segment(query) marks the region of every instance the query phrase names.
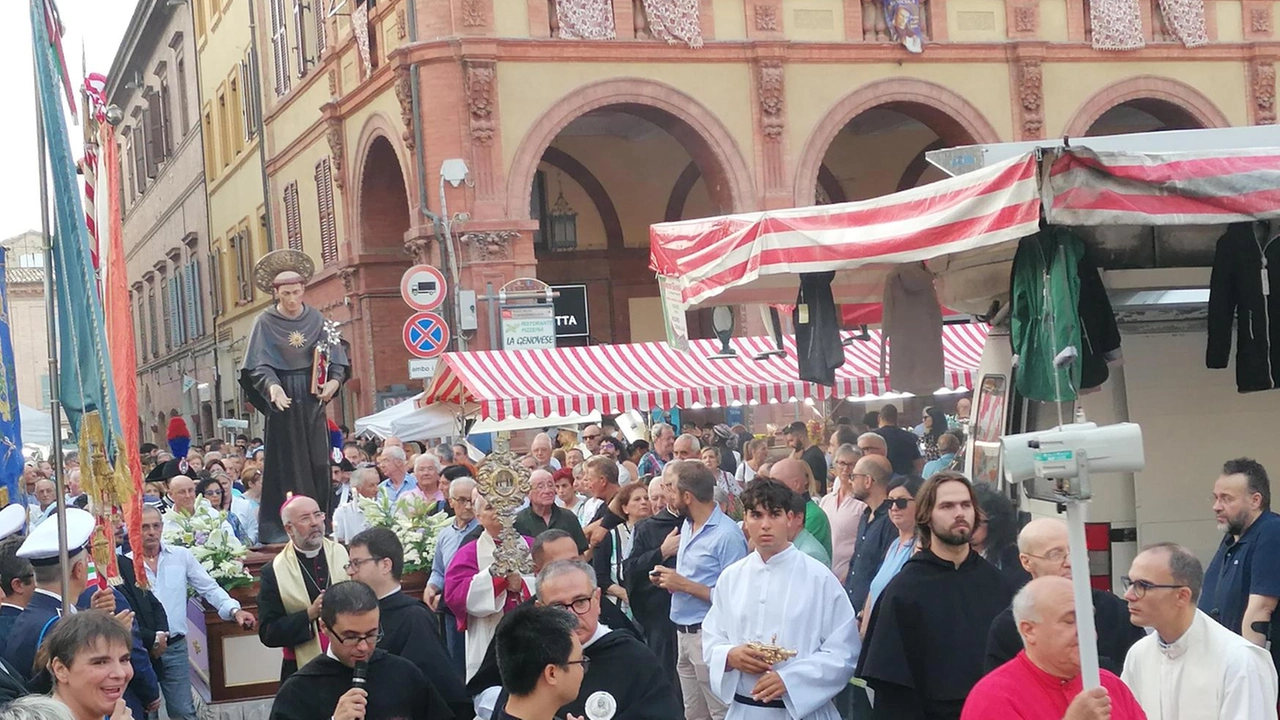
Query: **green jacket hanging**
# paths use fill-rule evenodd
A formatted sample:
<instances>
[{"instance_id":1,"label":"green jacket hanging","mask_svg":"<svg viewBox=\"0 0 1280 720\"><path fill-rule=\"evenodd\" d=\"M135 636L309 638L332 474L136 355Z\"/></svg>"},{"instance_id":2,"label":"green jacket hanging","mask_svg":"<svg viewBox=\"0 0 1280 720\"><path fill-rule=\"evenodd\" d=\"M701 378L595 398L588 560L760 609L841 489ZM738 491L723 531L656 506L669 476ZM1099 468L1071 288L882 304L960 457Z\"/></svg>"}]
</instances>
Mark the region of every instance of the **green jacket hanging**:
<instances>
[{"instance_id":1,"label":"green jacket hanging","mask_svg":"<svg viewBox=\"0 0 1280 720\"><path fill-rule=\"evenodd\" d=\"M1016 387L1023 396L1038 401L1063 402L1076 400L1081 378L1081 362L1077 361L1064 370L1056 370L1052 361L1065 347L1072 346L1083 354L1079 313L1080 282L1078 268L1084 253L1083 241L1064 228L1052 227L1021 240L1012 266L1011 340L1017 360Z\"/></svg>"}]
</instances>

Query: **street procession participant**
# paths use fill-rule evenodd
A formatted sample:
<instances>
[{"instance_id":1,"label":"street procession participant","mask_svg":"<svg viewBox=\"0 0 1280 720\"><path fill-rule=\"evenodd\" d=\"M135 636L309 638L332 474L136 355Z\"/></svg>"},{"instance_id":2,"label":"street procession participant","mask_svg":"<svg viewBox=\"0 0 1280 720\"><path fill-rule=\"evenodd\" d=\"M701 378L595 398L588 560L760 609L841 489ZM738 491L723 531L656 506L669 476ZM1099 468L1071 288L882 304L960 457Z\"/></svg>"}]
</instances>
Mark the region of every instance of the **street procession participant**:
<instances>
[{"instance_id":1,"label":"street procession participant","mask_svg":"<svg viewBox=\"0 0 1280 720\"><path fill-rule=\"evenodd\" d=\"M23 674L5 660L2 655L3 647L13 623L22 612L34 590L33 571L29 561L17 558L15 554L23 538L19 534L27 524L27 510L19 503L13 503L0 510L0 582L4 583L0 591L0 682L0 703L6 703L27 694Z\"/></svg>"},{"instance_id":2,"label":"street procession participant","mask_svg":"<svg viewBox=\"0 0 1280 720\"><path fill-rule=\"evenodd\" d=\"M472 701L440 638L435 615L420 598L403 593L401 584L404 562L403 546L394 532L386 528L370 528L356 535L348 546L349 560L346 569L349 579L367 584L377 594L383 635L377 648L407 659L421 670L427 682L435 688L457 717L471 717Z\"/></svg>"},{"instance_id":3,"label":"street procession participant","mask_svg":"<svg viewBox=\"0 0 1280 720\"><path fill-rule=\"evenodd\" d=\"M30 561L35 575L36 588L30 601L11 629L3 655L10 665L27 676L29 691L44 692L49 690L52 678L36 660L40 649L51 631L63 617L62 570L59 560L59 523L56 516L34 528L18 550L17 555ZM80 608L72 607L70 614L89 609L111 612L132 639L127 655L134 671L122 697L136 716L141 717L160 706L160 688L147 651L142 645L133 613L125 596L108 586L89 593L89 544L95 528L95 520L89 512L75 508L67 508L65 516L71 598L81 598Z\"/></svg>"},{"instance_id":4,"label":"street procession participant","mask_svg":"<svg viewBox=\"0 0 1280 720\"><path fill-rule=\"evenodd\" d=\"M281 678L282 682L312 659L324 653L330 640L318 625L325 591L333 585L347 580L345 569L349 555L340 544L324 537L324 516L314 498L296 494L287 501L281 511L284 528L290 540L271 562L262 567L258 597L259 619L259 637L264 646L282 648Z\"/></svg>"},{"instance_id":5,"label":"street procession participant","mask_svg":"<svg viewBox=\"0 0 1280 720\"><path fill-rule=\"evenodd\" d=\"M652 651L629 630L613 628L601 621L602 596L593 567L579 560L572 559L554 562L542 568L537 577L537 605L563 609L576 618L575 634L591 664L584 668L584 676L577 696L563 705L559 713L615 720L669 720L683 716L682 708L673 687ZM493 716L501 717L509 699L501 694L496 702Z\"/></svg>"},{"instance_id":6,"label":"street procession participant","mask_svg":"<svg viewBox=\"0 0 1280 720\"><path fill-rule=\"evenodd\" d=\"M328 639L326 652L313 658L281 685L271 709L269 720L366 720L450 720L455 717L433 686L412 662L376 647L384 635L378 599L370 587L358 581L339 583L331 590L320 616L324 634ZM363 682L356 683L357 671L364 671Z\"/></svg>"},{"instance_id":7,"label":"street procession participant","mask_svg":"<svg viewBox=\"0 0 1280 720\"><path fill-rule=\"evenodd\" d=\"M330 440L325 409L350 374L346 346L336 323L325 318L317 309L304 303L305 286L314 273L314 262L304 252L283 248L263 255L254 268L254 284L276 302L257 316L250 334L239 383L250 403L266 417L264 440L270 450L264 461L258 537L262 544L282 543L288 539L280 512L290 493L326 501L331 491Z\"/></svg>"},{"instance_id":8,"label":"street procession participant","mask_svg":"<svg viewBox=\"0 0 1280 720\"><path fill-rule=\"evenodd\" d=\"M832 700L851 680L860 649L857 621L847 594L829 566L801 552L789 540L791 527L805 511L792 500L799 496L777 480L755 479L740 498L746 515L743 523L755 550L723 571L711 594L711 607L703 623L702 641L713 692L730 707L725 720L786 720L790 718L840 720Z\"/></svg>"}]
</instances>

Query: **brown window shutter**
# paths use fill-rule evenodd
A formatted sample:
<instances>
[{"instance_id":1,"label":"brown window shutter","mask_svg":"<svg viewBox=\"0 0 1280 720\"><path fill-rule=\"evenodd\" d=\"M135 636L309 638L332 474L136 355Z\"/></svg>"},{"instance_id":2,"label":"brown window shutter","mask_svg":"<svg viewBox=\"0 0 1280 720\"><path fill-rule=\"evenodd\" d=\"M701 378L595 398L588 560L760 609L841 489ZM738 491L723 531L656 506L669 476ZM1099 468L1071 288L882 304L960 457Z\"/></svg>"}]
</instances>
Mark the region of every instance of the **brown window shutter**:
<instances>
[{"instance_id":1,"label":"brown window shutter","mask_svg":"<svg viewBox=\"0 0 1280 720\"><path fill-rule=\"evenodd\" d=\"M316 165L316 179L321 237L321 253L323 266L329 266L337 263L338 257L338 247L331 167L330 159L324 158Z\"/></svg>"},{"instance_id":2,"label":"brown window shutter","mask_svg":"<svg viewBox=\"0 0 1280 720\"><path fill-rule=\"evenodd\" d=\"M296 180L285 187L284 198L286 221L286 230L289 248L298 251L303 251L303 243L300 213L298 202L298 190Z\"/></svg>"}]
</instances>

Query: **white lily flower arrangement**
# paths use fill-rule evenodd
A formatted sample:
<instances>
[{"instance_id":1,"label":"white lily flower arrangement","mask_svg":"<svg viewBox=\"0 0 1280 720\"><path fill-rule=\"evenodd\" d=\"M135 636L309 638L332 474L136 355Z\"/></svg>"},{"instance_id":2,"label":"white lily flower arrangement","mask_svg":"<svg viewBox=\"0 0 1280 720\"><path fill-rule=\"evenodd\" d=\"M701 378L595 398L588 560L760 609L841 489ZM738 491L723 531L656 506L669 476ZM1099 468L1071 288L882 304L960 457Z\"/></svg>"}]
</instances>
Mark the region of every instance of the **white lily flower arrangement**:
<instances>
[{"instance_id":1,"label":"white lily flower arrangement","mask_svg":"<svg viewBox=\"0 0 1280 720\"><path fill-rule=\"evenodd\" d=\"M430 572L439 534L452 520L445 512L430 513L434 505L414 495L393 502L386 493L380 492L373 498L359 498L360 509L371 527L381 527L391 530L400 541L404 551L404 573L421 571Z\"/></svg>"},{"instance_id":2,"label":"white lily flower arrangement","mask_svg":"<svg viewBox=\"0 0 1280 720\"><path fill-rule=\"evenodd\" d=\"M243 562L249 550L225 527L225 514L212 508L198 505L193 515L186 516L172 509L166 516L166 526L161 539L167 544L188 548L200 564L220 586L227 590L251 585L256 581L245 568Z\"/></svg>"}]
</instances>

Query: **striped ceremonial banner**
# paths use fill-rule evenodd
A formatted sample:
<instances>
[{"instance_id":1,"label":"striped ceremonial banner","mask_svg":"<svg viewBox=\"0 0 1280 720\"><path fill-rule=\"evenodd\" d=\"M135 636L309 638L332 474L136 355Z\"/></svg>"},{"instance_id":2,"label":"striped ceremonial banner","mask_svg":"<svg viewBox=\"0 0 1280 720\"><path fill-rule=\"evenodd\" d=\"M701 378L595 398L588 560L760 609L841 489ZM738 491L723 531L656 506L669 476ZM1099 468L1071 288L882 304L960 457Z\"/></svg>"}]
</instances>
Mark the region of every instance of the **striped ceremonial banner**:
<instances>
[{"instance_id":1,"label":"striped ceremonial banner","mask_svg":"<svg viewBox=\"0 0 1280 720\"><path fill-rule=\"evenodd\" d=\"M1280 217L1280 149L1274 148L1167 154L1108 152L1096 152L1083 148L1068 148L1053 162L1048 183L1051 200L1046 212L1050 223L1077 226L1110 225L1212 225Z\"/></svg>"},{"instance_id":2,"label":"striped ceremonial banner","mask_svg":"<svg viewBox=\"0 0 1280 720\"><path fill-rule=\"evenodd\" d=\"M880 332L872 330L870 339L845 345L845 364L836 371L836 385L829 387L799 381L794 336L784 337L786 355L757 361L752 356L774 348L771 337L732 338L738 357L714 361L708 357L721 349L717 340L693 340L690 352L680 352L661 342L511 351L488 351L444 354L436 374L421 403L445 402L460 405L478 405L480 418L497 420L599 412L607 415L654 408L749 405L884 395L892 386L880 373ZM952 390L972 387L987 335L986 324L944 325L944 387Z\"/></svg>"},{"instance_id":3,"label":"striped ceremonial banner","mask_svg":"<svg viewBox=\"0 0 1280 720\"><path fill-rule=\"evenodd\" d=\"M949 254L988 247L1033 234L1039 228L1040 204L1036 158L1030 153L993 166L917 188L866 201L657 224L651 227L651 268L676 282L684 305L739 302L794 302L796 273L837 271L833 289L837 302L878 301L887 269L894 264L925 261ZM859 269L871 270L856 279L840 276Z\"/></svg>"}]
</instances>

